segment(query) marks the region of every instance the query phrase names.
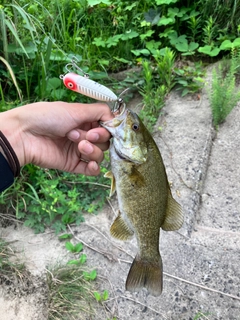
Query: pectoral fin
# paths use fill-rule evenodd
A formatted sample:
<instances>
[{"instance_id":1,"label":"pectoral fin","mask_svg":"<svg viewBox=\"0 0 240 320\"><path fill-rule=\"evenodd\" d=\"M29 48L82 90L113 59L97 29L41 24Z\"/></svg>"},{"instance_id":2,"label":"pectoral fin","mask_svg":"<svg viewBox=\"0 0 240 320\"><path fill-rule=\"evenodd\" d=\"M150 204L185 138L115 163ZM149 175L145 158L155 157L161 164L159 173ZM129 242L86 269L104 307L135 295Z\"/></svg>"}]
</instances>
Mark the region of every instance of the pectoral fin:
<instances>
[{"instance_id":1,"label":"pectoral fin","mask_svg":"<svg viewBox=\"0 0 240 320\"><path fill-rule=\"evenodd\" d=\"M116 189L116 185L115 178L111 171L109 171L105 173L104 176L105 177L109 178L110 180L111 178L111 187L109 197L113 197L111 196L115 193Z\"/></svg>"},{"instance_id":2,"label":"pectoral fin","mask_svg":"<svg viewBox=\"0 0 240 320\"><path fill-rule=\"evenodd\" d=\"M176 202L171 193L170 187L168 187L168 199L166 212L166 216L163 225L162 224L161 228L166 231L171 231L178 230L182 226L184 219L182 209L180 204Z\"/></svg>"},{"instance_id":3,"label":"pectoral fin","mask_svg":"<svg viewBox=\"0 0 240 320\"><path fill-rule=\"evenodd\" d=\"M121 240L126 240L132 237L134 234L133 230L129 227L122 217L120 211L119 214L113 223L110 229L110 232L112 236Z\"/></svg>"}]
</instances>

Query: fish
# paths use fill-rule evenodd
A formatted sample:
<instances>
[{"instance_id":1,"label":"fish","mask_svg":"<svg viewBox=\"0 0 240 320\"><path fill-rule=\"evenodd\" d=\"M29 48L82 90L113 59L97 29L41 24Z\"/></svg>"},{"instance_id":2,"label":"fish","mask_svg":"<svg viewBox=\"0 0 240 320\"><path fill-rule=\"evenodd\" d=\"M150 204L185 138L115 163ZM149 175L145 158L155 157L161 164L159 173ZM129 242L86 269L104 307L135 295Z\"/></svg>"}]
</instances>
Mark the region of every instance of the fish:
<instances>
[{"instance_id":1,"label":"fish","mask_svg":"<svg viewBox=\"0 0 240 320\"><path fill-rule=\"evenodd\" d=\"M110 196L112 196L116 190L119 208L118 215L110 227L110 234L115 238L126 241L135 235L137 240L138 251L129 271L126 282L126 290L133 292L146 288L151 295L158 296L162 293L163 283L163 270L162 261L159 249L160 228L167 231L178 230L182 226L184 218L181 206L173 197L170 188L164 164L159 150L152 136L136 113L126 107L122 112L116 115L115 118L105 122L101 122L101 126L108 130L112 136L109 152L110 154L111 171L107 172L105 176L111 179L111 187Z\"/></svg>"}]
</instances>

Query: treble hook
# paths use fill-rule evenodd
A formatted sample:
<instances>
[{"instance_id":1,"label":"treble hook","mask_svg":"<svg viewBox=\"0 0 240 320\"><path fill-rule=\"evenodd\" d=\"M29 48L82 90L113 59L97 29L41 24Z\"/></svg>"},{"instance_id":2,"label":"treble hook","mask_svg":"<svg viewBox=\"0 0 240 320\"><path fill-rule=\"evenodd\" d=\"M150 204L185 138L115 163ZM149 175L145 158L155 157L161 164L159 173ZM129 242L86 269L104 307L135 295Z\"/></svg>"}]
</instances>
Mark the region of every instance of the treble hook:
<instances>
[{"instance_id":1,"label":"treble hook","mask_svg":"<svg viewBox=\"0 0 240 320\"><path fill-rule=\"evenodd\" d=\"M65 68L69 73L73 71L72 70L68 68L70 67L76 69L83 74L85 78L89 78L89 74L85 72L79 67L77 63L80 61L74 56L73 55L71 63L68 63L65 67Z\"/></svg>"}]
</instances>

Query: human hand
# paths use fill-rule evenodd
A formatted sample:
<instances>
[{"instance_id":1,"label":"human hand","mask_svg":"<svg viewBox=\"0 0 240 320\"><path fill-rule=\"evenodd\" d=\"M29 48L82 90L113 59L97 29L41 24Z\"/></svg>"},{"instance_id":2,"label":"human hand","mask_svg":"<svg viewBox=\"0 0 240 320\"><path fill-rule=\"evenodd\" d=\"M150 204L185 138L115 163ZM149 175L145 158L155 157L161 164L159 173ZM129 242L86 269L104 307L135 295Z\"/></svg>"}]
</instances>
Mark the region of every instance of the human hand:
<instances>
[{"instance_id":1,"label":"human hand","mask_svg":"<svg viewBox=\"0 0 240 320\"><path fill-rule=\"evenodd\" d=\"M16 108L0 114L0 129L9 141L17 155L21 166L30 163L46 168L52 168L75 173L81 173L87 175L96 175L100 173L99 163L104 159L103 151L107 150L109 146L110 133L105 129L99 126L98 121L106 121L113 118L113 114L107 105L98 103L94 104L88 104L57 102L40 102Z\"/></svg>"}]
</instances>

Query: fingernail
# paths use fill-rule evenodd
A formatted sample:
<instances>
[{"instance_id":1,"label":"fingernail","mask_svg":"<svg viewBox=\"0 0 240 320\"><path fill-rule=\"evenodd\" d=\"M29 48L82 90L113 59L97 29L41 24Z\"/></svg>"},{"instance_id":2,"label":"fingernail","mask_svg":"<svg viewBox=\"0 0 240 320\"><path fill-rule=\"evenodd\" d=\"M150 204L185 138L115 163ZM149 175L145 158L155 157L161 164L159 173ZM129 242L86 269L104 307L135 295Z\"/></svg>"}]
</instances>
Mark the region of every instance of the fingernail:
<instances>
[{"instance_id":1,"label":"fingernail","mask_svg":"<svg viewBox=\"0 0 240 320\"><path fill-rule=\"evenodd\" d=\"M93 151L94 150L92 145L90 143L86 142L85 143L83 147L83 150L85 154L91 154Z\"/></svg>"},{"instance_id":2,"label":"fingernail","mask_svg":"<svg viewBox=\"0 0 240 320\"><path fill-rule=\"evenodd\" d=\"M76 140L80 138L80 134L77 130L73 130L68 133L68 138L71 140Z\"/></svg>"},{"instance_id":3,"label":"fingernail","mask_svg":"<svg viewBox=\"0 0 240 320\"><path fill-rule=\"evenodd\" d=\"M99 140L99 134L95 132L93 132L89 135L91 136L89 137L92 142L95 142Z\"/></svg>"},{"instance_id":4,"label":"fingernail","mask_svg":"<svg viewBox=\"0 0 240 320\"><path fill-rule=\"evenodd\" d=\"M98 165L95 161L92 166L92 167L96 172L98 169Z\"/></svg>"}]
</instances>

